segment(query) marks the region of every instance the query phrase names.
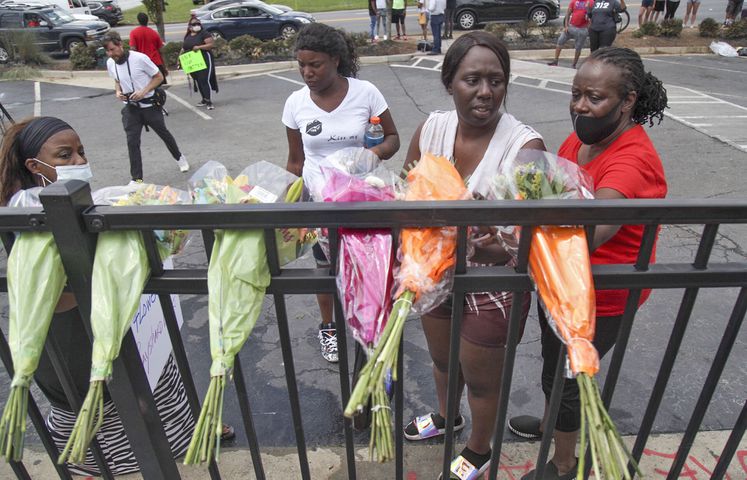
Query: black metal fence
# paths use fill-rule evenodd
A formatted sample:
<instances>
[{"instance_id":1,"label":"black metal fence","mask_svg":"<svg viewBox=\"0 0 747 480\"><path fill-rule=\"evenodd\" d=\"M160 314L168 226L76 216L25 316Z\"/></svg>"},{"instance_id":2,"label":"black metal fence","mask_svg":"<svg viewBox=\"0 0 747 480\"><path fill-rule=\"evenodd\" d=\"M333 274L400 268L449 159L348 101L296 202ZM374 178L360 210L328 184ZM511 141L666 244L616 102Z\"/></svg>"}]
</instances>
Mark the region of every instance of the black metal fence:
<instances>
[{"instance_id":1,"label":"black metal fence","mask_svg":"<svg viewBox=\"0 0 747 480\"><path fill-rule=\"evenodd\" d=\"M458 299L473 291L510 291L516 296L533 289L527 271L530 236L522 236L517 267L465 267L468 226L583 224L591 234L596 224L641 224L646 226L637 264L593 266L596 289L630 289L618 339L612 356L602 395L605 405L610 404L621 368L642 289L684 289L684 294L633 449L634 458L640 459L650 433L700 288L739 288L739 293L667 478L678 478L741 327L747 308L747 263L715 263L710 260L720 224L747 224L747 200L664 200L505 202L404 202L353 204L296 204L135 207L93 207L88 184L74 181L51 184L41 195L43 209L2 209L0 228L7 251L12 246L12 232L51 231L55 237L68 278L68 288L74 292L83 318L89 318L91 305L91 275L97 233L109 230L143 230L152 273L144 292L157 294L163 308L174 357L185 384L190 407L196 417L199 413L199 401L169 294L207 294L207 268L164 270L156 250L153 230L177 228L201 231L209 259L214 229L264 229L272 282L266 293L274 297L278 329L302 479L311 478L284 295L297 294L336 293L334 272L321 269L280 269L276 252L274 227L328 227L333 261L336 256L337 227L391 228L395 241L400 228L419 226L458 226L457 264L452 294ZM170 452L132 334L127 334L108 386L145 479L179 479L179 474ZM696 257L681 263L649 263L659 225L702 225ZM513 301L489 478L496 479L504 432L518 337L521 301ZM442 467L446 479L454 445L453 421L456 413L458 353L463 302L455 300L451 329L447 426ZM266 479L241 364L237 355L234 379L256 478ZM394 478L403 479L403 373L401 360L394 398L395 444ZM744 405L711 478L723 478L747 426L747 409ZM32 400L28 412L45 448L55 465L59 454L45 427L41 413ZM344 420L347 478L357 478L352 421ZM350 372L347 354L339 355L340 398L343 409L350 395ZM56 365L70 404L78 410L82 397L66 373L65 365ZM348 351L346 328L342 319L340 302L335 301L340 353ZM539 448L537 478L541 478L551 439L546 433ZM0 334L0 356L9 374L13 373L6 337ZM559 408L560 396L557 387L551 397L549 424L553 424ZM22 462L10 464L18 479L30 478ZM105 478L112 478L95 443L94 454ZM209 465L211 479L221 478L217 465ZM55 467L61 479L72 478L64 467ZM0 290L7 291L7 278L0 278ZM55 363L54 348L46 348ZM556 371L556 386L562 372Z\"/></svg>"}]
</instances>

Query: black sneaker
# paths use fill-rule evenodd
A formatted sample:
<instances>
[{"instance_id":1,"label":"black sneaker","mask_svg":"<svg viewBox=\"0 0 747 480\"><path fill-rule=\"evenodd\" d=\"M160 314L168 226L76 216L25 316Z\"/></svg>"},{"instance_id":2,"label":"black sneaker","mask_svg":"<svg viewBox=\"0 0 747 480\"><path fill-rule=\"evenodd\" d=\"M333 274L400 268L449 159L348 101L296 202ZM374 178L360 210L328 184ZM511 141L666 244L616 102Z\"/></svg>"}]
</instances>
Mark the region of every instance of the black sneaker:
<instances>
[{"instance_id":1,"label":"black sneaker","mask_svg":"<svg viewBox=\"0 0 747 480\"><path fill-rule=\"evenodd\" d=\"M331 363L338 363L338 357L337 336L335 324L332 323L327 325L321 324L319 329L318 336L322 355L324 359Z\"/></svg>"},{"instance_id":2,"label":"black sneaker","mask_svg":"<svg viewBox=\"0 0 747 480\"><path fill-rule=\"evenodd\" d=\"M509 430L516 435L526 439L532 439L532 440L541 438L543 432L540 430L541 420L536 417L525 415L509 418L508 425Z\"/></svg>"}]
</instances>

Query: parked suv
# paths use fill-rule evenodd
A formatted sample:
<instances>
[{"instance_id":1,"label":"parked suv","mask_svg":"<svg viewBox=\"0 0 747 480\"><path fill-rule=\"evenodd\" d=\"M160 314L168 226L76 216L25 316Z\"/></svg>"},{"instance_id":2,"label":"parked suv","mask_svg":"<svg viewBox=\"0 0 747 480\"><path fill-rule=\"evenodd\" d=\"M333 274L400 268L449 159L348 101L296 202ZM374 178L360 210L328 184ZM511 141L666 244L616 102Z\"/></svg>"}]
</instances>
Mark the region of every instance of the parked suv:
<instances>
[{"instance_id":1,"label":"parked suv","mask_svg":"<svg viewBox=\"0 0 747 480\"><path fill-rule=\"evenodd\" d=\"M560 6L558 0L457 0L454 21L457 28L467 30L476 28L480 25L490 22L498 22L505 23L529 20L540 26L544 25L551 20L559 17Z\"/></svg>"},{"instance_id":2,"label":"parked suv","mask_svg":"<svg viewBox=\"0 0 747 480\"><path fill-rule=\"evenodd\" d=\"M112 0L93 0L88 2L88 5L91 10L91 13L103 21L107 22L112 27L116 25L123 20L124 16L120 7Z\"/></svg>"},{"instance_id":3,"label":"parked suv","mask_svg":"<svg viewBox=\"0 0 747 480\"><path fill-rule=\"evenodd\" d=\"M76 45L98 40L110 29L108 24L98 20L92 21L76 20L70 14L52 6L42 6L16 5L7 3L0 5L0 62L6 62L8 58L8 50L10 46L2 43L10 40L8 34L19 32L32 32L35 36L37 45L44 51L53 52L69 52Z\"/></svg>"}]
</instances>

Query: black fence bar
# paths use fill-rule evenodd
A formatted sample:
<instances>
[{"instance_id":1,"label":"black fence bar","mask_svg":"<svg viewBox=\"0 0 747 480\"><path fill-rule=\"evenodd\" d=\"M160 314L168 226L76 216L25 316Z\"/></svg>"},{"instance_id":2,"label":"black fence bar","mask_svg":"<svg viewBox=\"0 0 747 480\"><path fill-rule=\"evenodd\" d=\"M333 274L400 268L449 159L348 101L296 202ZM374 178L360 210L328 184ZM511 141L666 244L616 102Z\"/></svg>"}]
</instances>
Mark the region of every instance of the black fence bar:
<instances>
[{"instance_id":1,"label":"black fence bar","mask_svg":"<svg viewBox=\"0 0 747 480\"><path fill-rule=\"evenodd\" d=\"M113 375L107 386L125 428L125 432L144 476L150 480L175 480L181 477L171 454L171 450L156 408L132 333L128 332L124 337L118 359L114 361ZM40 199L48 216L47 220L55 238L66 273L86 325L91 313L91 276L95 251L95 236L85 232L81 214L92 205L90 186L85 182L72 180L51 184L41 192Z\"/></svg>"},{"instance_id":2,"label":"black fence bar","mask_svg":"<svg viewBox=\"0 0 747 480\"><path fill-rule=\"evenodd\" d=\"M34 426L49 456L60 479L65 480L71 480L71 477L66 467L57 463L59 456L59 452L46 427L44 419L31 393L29 391L28 406L28 412ZM10 378L12 378L14 370L9 345L2 331L0 331L0 359ZM11 466L19 479L23 479L30 478L25 468L22 464L15 462L11 462ZM14 466L18 467L17 471L14 467Z\"/></svg>"},{"instance_id":3,"label":"black fence bar","mask_svg":"<svg viewBox=\"0 0 747 480\"><path fill-rule=\"evenodd\" d=\"M245 379L239 355L236 355L234 359L234 367L233 376L234 382L237 392L238 401L248 442L254 470L257 480L263 480L266 478L261 458L261 455L248 396Z\"/></svg>"},{"instance_id":4,"label":"black fence bar","mask_svg":"<svg viewBox=\"0 0 747 480\"><path fill-rule=\"evenodd\" d=\"M641 289L702 288L738 287L742 289L735 310L744 316L747 263L708 263L707 256L699 255L693 265L677 263L648 265L659 224L706 224L702 242L714 244L719 223L747 224L747 200L651 200L535 202L398 202L326 205L322 204L134 207L95 207L85 210L90 204L90 193L79 191L74 182L61 182L49 188L59 190L62 184L75 199L53 199L66 204L57 208L74 232L61 232L59 218L49 219L39 209L24 212L19 209L8 216L0 216L0 230L6 225L16 226L15 231L53 229L60 248L65 266L85 317L90 311L90 293L86 299L85 277L93 259L94 233L107 230L140 230L152 237L152 229L202 229L206 252L210 256L213 240L212 228L265 228L272 282L267 292L275 297L281 343L287 343L283 353L302 475L308 477L308 463L284 298L288 294L333 293L338 332L341 392L344 408L350 393L345 324L336 290L334 269L280 269L274 245L274 228L320 226L330 228L332 266L337 253L337 228L392 228L394 237L399 228L417 226L458 226L457 263L455 279L446 428L443 473L447 474L454 447L453 423L459 403L457 395L459 341L465 293L485 291L512 291L515 298L532 289L526 267L531 235L521 236L519 267L485 267L465 269L468 226L501 224L521 226L571 224L583 225L592 232L595 224L646 224L639 262L635 265L602 265L592 267L596 289L631 289L621 331L605 386L609 405L633 322ZM154 269L144 291L167 296L171 293L207 294L207 273L205 269L160 270L153 258L156 251L151 243L149 254ZM491 479L497 474L518 336L519 305L512 307L502 389L497 417ZM158 447L157 435L140 437L151 455L142 471L146 478L167 478L148 473L162 468L162 462L174 464L167 451L163 458L152 458ZM395 399L395 425L398 443L395 477L400 478L403 469L402 440L402 399L399 393ZM356 477L352 423L345 419L345 438L349 479ZM713 364L709 379L716 368L720 372L730 352L731 345ZM713 392L706 395L707 384L695 409L706 409ZM734 312L722 344L729 335L736 336L740 326L733 327ZM122 361L137 364L137 359L125 355L130 347L124 342ZM131 398L113 391L114 401L133 402ZM131 427L128 415L123 415L129 435L140 426ZM120 377L133 388L138 379ZM401 344L398 374L402 373L403 353ZM242 412L243 421L251 420L251 412ZM144 406L144 412L155 411L153 404ZM401 392L402 376L398 375L397 390ZM248 431L250 446L257 436ZM741 428L742 414L732 435ZM0 290L6 286L5 279L0 278ZM730 437L725 452L734 444ZM115 381L120 367L115 366Z\"/></svg>"},{"instance_id":5,"label":"black fence bar","mask_svg":"<svg viewBox=\"0 0 747 480\"><path fill-rule=\"evenodd\" d=\"M83 218L91 232L110 230L151 230L179 228L193 230L221 228L273 228L283 225L287 227L367 228L464 226L485 225L554 225L631 224L658 225L665 219L666 224L747 223L747 199L651 200L628 199L614 200L492 201L423 201L316 203L229 205L190 205L138 207L124 206L113 207L99 206L86 213Z\"/></svg>"},{"instance_id":6,"label":"black fence bar","mask_svg":"<svg viewBox=\"0 0 747 480\"><path fill-rule=\"evenodd\" d=\"M10 466L16 476L20 480L32 480L25 466L22 462L13 461L9 461Z\"/></svg>"},{"instance_id":7,"label":"black fence bar","mask_svg":"<svg viewBox=\"0 0 747 480\"><path fill-rule=\"evenodd\" d=\"M280 341L290 405L295 435L301 474L303 480L310 480L311 478L306 447L306 443L301 412L300 401L292 349L288 319L284 296L277 294L273 296L274 300Z\"/></svg>"},{"instance_id":8,"label":"black fence bar","mask_svg":"<svg viewBox=\"0 0 747 480\"><path fill-rule=\"evenodd\" d=\"M396 374L397 381L393 384L395 401L394 424L395 450L395 480L403 480L404 476L404 431L403 433L404 422L404 333L398 347Z\"/></svg>"},{"instance_id":9,"label":"black fence bar","mask_svg":"<svg viewBox=\"0 0 747 480\"><path fill-rule=\"evenodd\" d=\"M747 288L741 288L728 323L699 397L668 475L666 480L673 480L679 477L680 472L685 463L688 454L717 385L722 372L747 312Z\"/></svg>"},{"instance_id":10,"label":"black fence bar","mask_svg":"<svg viewBox=\"0 0 747 480\"><path fill-rule=\"evenodd\" d=\"M566 346L562 343L558 353L556 369L554 373L552 391L548 406L548 412L541 441L540 447L536 463L534 480L542 480L546 466L550 445L554 435L555 427L560 408L564 390L566 363Z\"/></svg>"},{"instance_id":11,"label":"black fence bar","mask_svg":"<svg viewBox=\"0 0 747 480\"><path fill-rule=\"evenodd\" d=\"M730 435L714 470L711 479L719 480L723 478L743 436L747 425L747 402L745 402L737 421Z\"/></svg>"},{"instance_id":12,"label":"black fence bar","mask_svg":"<svg viewBox=\"0 0 747 480\"><path fill-rule=\"evenodd\" d=\"M454 433L454 426L461 399L460 390L460 366L459 359L461 335L460 334L464 308L465 292L458 290L455 285L452 295L452 311L450 335L450 344L448 370L445 436L442 469L442 478L447 479L449 475L450 464L455 450Z\"/></svg>"},{"instance_id":13,"label":"black fence bar","mask_svg":"<svg viewBox=\"0 0 747 480\"><path fill-rule=\"evenodd\" d=\"M83 392L79 392L76 386L72 375L63 359L61 349L54 337L48 336L46 340L43 354L48 356L62 387L68 403L76 414L79 414L83 401ZM111 472L97 438L94 437L89 448L98 467L103 478L107 480L113 480L114 476Z\"/></svg>"}]
</instances>

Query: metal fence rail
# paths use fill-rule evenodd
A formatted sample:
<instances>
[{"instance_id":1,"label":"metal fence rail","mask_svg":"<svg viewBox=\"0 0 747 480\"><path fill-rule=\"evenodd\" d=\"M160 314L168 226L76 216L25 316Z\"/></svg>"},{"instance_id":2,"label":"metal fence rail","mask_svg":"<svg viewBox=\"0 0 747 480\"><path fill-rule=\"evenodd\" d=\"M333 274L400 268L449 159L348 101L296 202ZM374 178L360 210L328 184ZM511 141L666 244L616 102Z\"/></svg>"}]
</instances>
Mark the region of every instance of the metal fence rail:
<instances>
[{"instance_id":1,"label":"metal fence rail","mask_svg":"<svg viewBox=\"0 0 747 480\"><path fill-rule=\"evenodd\" d=\"M74 292L83 318L89 318L91 305L90 284L97 232L112 230L143 230L152 273L143 292L157 294L162 305L175 359L186 388L189 404L196 418L200 404L169 294L207 294L207 268L164 270L156 251L152 230L178 228L201 231L209 259L215 229L264 229L272 281L267 291L273 298L302 479L311 479L285 300L287 294L337 293L333 269L281 269L276 252L274 229L281 227L330 227L332 266L337 256L337 227L390 228L396 241L400 228L419 226L458 226L457 262L453 288L455 298L451 329L447 427L444 443L442 471L446 479L454 445L453 425L458 404L457 385L459 342L464 294L483 291L511 291L515 297L533 289L527 270L531 235L522 235L517 267L466 267L467 236L470 225L540 225L579 224L592 233L596 224L638 224L647 225L636 265L594 265L593 272L596 289L631 289L603 391L604 403L610 405L636 314L638 300L643 289L685 289L675 324L632 452L639 460L653 425L700 288L740 288L738 297L668 478L678 477L745 317L747 306L747 263L716 263L709 261L720 224L747 224L747 200L665 200L502 202L402 202L359 204L228 205L155 207L93 207L88 185L77 181L52 183L40 196L45 209L2 209L0 227L7 250L10 243L7 233L46 229L54 234L68 277L70 291ZM108 386L145 479L178 479L177 473L131 333L127 335ZM687 262L650 264L657 227L670 224L704 225L695 257ZM489 478L495 479L498 469L519 332L520 301L512 305ZM255 432L243 369L237 355L234 378L256 477L265 479L260 445ZM347 336L339 299L335 296L335 312L338 331L340 394L343 409L350 394ZM404 478L402 360L394 397L396 446L393 477ZM746 418L744 406L711 478L722 478L744 433ZM348 479L356 479L356 469L352 421L343 421ZM58 455L46 432L40 412L30 406L31 418L52 460ZM540 479L551 441L549 429L541 441L537 464ZM554 388L549 407L551 425L560 406L559 388ZM11 465L18 479L29 478L22 463ZM2 336L0 355L10 373L10 359ZM77 408L81 398L71 387L69 403ZM216 464L208 466L212 480L221 478ZM562 384L562 369L557 368L555 386ZM65 468L57 468L59 478L70 478ZM0 290L7 291L7 278L0 278ZM69 379L60 379L70 388Z\"/></svg>"}]
</instances>

